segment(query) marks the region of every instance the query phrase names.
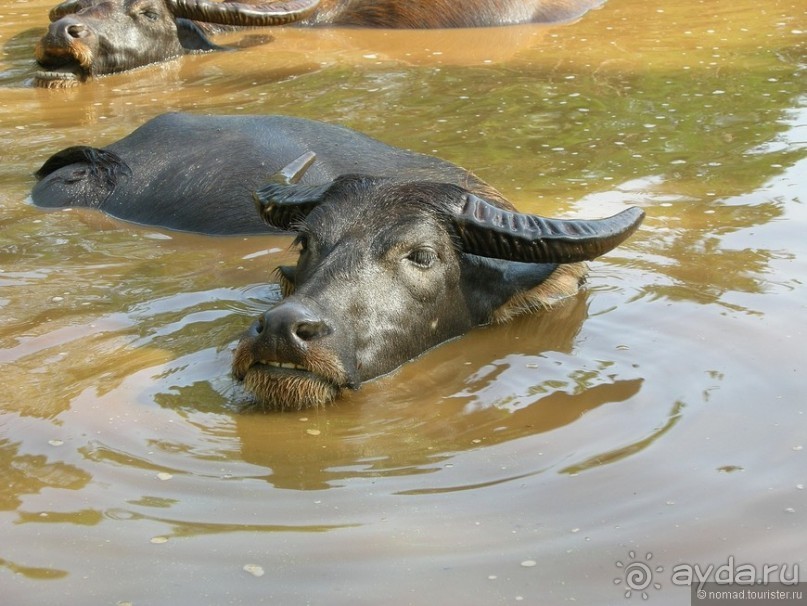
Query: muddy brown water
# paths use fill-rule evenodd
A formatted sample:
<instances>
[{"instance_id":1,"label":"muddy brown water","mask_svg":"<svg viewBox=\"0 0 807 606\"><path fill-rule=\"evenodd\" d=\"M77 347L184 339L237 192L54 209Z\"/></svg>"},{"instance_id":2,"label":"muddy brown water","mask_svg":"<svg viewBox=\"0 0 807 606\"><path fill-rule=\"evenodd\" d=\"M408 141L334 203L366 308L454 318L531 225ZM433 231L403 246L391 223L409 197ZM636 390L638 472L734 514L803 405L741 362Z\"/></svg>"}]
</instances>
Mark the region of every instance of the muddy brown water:
<instances>
[{"instance_id":1,"label":"muddy brown water","mask_svg":"<svg viewBox=\"0 0 807 606\"><path fill-rule=\"evenodd\" d=\"M688 569L774 565L807 581L807 410L805 382L807 135L804 3L788 0L714 2L613 0L572 25L451 32L379 32L282 29L233 35L236 52L193 56L61 91L33 90L31 49L44 28L51 2L11 0L0 7L0 361L4 386L0 402L0 587L3 604L390 604L617 604L624 603L689 604ZM502 326L475 330L323 409L295 414L246 415L237 413L238 392L227 373L235 336L278 294L270 270L294 258L286 237L212 239L129 225L88 212L43 212L28 203L33 171L62 146L111 142L160 112L172 110L215 114L280 113L338 122L400 146L441 156L477 172L525 210L559 216L602 216L636 203L648 212L644 226L627 244L593 264L588 288L561 307Z\"/></svg>"}]
</instances>

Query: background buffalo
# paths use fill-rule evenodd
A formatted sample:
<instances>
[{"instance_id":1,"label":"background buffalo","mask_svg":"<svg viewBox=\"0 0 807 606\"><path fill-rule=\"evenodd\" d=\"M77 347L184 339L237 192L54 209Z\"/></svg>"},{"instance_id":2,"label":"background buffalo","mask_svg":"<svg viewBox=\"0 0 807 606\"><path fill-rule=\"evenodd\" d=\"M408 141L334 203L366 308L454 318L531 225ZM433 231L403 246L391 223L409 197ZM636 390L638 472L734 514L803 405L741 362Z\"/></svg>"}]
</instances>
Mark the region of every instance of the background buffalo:
<instances>
[{"instance_id":1,"label":"background buffalo","mask_svg":"<svg viewBox=\"0 0 807 606\"><path fill-rule=\"evenodd\" d=\"M35 81L38 86L49 87L71 86L90 77L122 71L177 57L186 52L220 49L206 36L224 27L241 26L248 27L281 25L291 23L310 26L323 25L384 28L446 28L490 26L532 22L554 22L572 19L599 4L601 0L290 0L263 3L217 2L210 0L67 0L51 10L49 31L37 44L35 56L43 70L37 73Z\"/></svg>"}]
</instances>

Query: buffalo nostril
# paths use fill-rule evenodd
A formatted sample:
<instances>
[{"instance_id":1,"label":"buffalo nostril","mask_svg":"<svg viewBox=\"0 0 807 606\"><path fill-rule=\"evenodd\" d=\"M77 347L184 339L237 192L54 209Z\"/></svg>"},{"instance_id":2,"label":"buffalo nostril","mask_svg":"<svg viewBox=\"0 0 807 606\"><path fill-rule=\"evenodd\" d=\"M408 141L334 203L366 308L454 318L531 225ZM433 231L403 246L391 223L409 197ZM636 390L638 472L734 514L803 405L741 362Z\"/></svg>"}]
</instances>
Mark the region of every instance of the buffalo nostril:
<instances>
[{"instance_id":1,"label":"buffalo nostril","mask_svg":"<svg viewBox=\"0 0 807 606\"><path fill-rule=\"evenodd\" d=\"M322 321L309 321L297 321L292 327L292 331L294 335L303 341L312 341L323 337L329 334L330 330L327 324Z\"/></svg>"},{"instance_id":2,"label":"buffalo nostril","mask_svg":"<svg viewBox=\"0 0 807 606\"><path fill-rule=\"evenodd\" d=\"M86 35L87 29L84 24L79 23L77 24L71 24L66 28L66 32L69 37L78 39L83 37Z\"/></svg>"}]
</instances>

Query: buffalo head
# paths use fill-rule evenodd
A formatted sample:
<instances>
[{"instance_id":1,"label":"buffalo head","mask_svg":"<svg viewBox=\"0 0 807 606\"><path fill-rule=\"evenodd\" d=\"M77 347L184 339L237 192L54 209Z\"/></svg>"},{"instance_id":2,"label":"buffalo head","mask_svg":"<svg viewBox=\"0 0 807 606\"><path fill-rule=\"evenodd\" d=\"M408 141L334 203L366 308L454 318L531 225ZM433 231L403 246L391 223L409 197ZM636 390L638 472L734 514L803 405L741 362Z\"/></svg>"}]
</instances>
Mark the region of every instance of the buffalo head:
<instances>
[{"instance_id":1,"label":"buffalo head","mask_svg":"<svg viewBox=\"0 0 807 606\"><path fill-rule=\"evenodd\" d=\"M296 232L300 255L296 267L278 268L285 298L257 319L240 341L234 354L233 373L255 397L258 405L269 409L297 409L329 403L345 388L357 389L362 382L385 374L435 346L480 325L505 320L517 313L543 307L576 292L585 274L585 262L607 252L627 238L641 223L644 213L634 206L610 218L595 220L558 220L520 213L503 204L490 202L455 184L346 174L320 186L294 184L296 170L283 182L273 182L255 193L264 220L275 228ZM299 163L302 171L310 162L310 157Z\"/></svg>"},{"instance_id":2,"label":"buffalo head","mask_svg":"<svg viewBox=\"0 0 807 606\"><path fill-rule=\"evenodd\" d=\"M71 86L90 77L118 72L177 57L188 51L212 50L220 48L209 41L204 32L195 22L232 26L263 26L290 23L306 17L318 6L320 0L279 0L258 5L208 0L67 0L50 10L50 28L37 45L35 55L38 62L45 70L37 73L34 83L43 87L62 87Z\"/></svg>"}]
</instances>

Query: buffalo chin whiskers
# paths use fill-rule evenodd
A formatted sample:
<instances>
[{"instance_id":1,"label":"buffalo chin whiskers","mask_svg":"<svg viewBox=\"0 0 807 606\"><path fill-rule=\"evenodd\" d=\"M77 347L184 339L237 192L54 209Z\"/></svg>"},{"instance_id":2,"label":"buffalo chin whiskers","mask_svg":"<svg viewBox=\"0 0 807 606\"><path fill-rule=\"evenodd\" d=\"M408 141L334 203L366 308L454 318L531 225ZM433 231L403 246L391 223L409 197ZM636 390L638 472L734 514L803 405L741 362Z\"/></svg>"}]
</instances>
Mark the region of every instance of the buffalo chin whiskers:
<instances>
[{"instance_id":1,"label":"buffalo chin whiskers","mask_svg":"<svg viewBox=\"0 0 807 606\"><path fill-rule=\"evenodd\" d=\"M287 411L296 411L323 406L329 403L338 397L341 390L335 385L324 380L310 377L282 377L270 376L264 372L248 372L244 380L244 388L254 394L256 399L251 408L260 410Z\"/></svg>"}]
</instances>

